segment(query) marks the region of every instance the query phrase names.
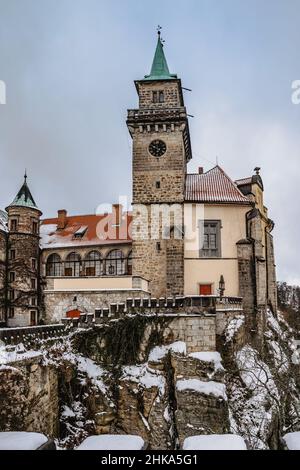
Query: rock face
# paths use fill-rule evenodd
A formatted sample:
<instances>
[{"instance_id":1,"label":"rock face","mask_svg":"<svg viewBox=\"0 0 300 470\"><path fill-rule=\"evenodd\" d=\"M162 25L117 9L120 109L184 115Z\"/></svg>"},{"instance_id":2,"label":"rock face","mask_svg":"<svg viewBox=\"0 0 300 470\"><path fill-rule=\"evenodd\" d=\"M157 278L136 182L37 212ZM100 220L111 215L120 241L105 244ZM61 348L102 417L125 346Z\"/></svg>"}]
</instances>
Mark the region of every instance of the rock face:
<instances>
[{"instance_id":1,"label":"rock face","mask_svg":"<svg viewBox=\"0 0 300 470\"><path fill-rule=\"evenodd\" d=\"M40 432L52 437L58 437L58 415L59 411L58 376L57 371L51 367L44 367L35 360L19 364L13 364L13 366L1 368L0 418L0 427L1 431L11 431L9 430Z\"/></svg>"},{"instance_id":2,"label":"rock face","mask_svg":"<svg viewBox=\"0 0 300 470\"><path fill-rule=\"evenodd\" d=\"M261 321L262 340L252 339L246 332L246 320L239 312L235 317L222 318L222 326L215 340L220 353L213 349L210 326L211 317L204 317L205 322L190 315L183 332L183 317L128 317L93 328L80 329L56 341L42 341L39 353L27 352L10 364L0 367L0 431L34 431L57 437L58 446L65 449L77 447L87 436L94 434L139 434L147 443L149 449L176 449L181 447L185 438L200 434L215 434L232 433L242 435L250 449L279 448L282 430L297 431L297 418L300 414L299 366L291 364L294 333L283 317L267 310ZM197 338L207 338L197 350Z\"/></svg>"}]
</instances>

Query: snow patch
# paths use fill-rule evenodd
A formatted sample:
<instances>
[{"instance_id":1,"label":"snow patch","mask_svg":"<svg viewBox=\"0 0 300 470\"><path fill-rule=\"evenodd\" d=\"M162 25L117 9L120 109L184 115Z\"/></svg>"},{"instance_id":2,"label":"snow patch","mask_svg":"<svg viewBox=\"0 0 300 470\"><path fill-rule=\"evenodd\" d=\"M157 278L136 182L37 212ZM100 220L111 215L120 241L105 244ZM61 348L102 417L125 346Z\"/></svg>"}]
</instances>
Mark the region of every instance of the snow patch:
<instances>
[{"instance_id":1,"label":"snow patch","mask_svg":"<svg viewBox=\"0 0 300 470\"><path fill-rule=\"evenodd\" d=\"M218 398L221 398L226 401L227 400L226 389L225 385L219 382L211 381L206 382L196 379L187 379L185 380L180 380L176 382L176 387L178 391L183 391L190 390L207 395L212 395Z\"/></svg>"},{"instance_id":2,"label":"snow patch","mask_svg":"<svg viewBox=\"0 0 300 470\"><path fill-rule=\"evenodd\" d=\"M227 434L229 435L202 435L190 437L185 440L183 446L183 450L247 450L245 442L241 436L235 435Z\"/></svg>"},{"instance_id":3,"label":"snow patch","mask_svg":"<svg viewBox=\"0 0 300 470\"><path fill-rule=\"evenodd\" d=\"M108 435L91 436L86 439L78 446L76 450L133 450L142 450L144 446L144 440L140 436L132 435Z\"/></svg>"}]
</instances>

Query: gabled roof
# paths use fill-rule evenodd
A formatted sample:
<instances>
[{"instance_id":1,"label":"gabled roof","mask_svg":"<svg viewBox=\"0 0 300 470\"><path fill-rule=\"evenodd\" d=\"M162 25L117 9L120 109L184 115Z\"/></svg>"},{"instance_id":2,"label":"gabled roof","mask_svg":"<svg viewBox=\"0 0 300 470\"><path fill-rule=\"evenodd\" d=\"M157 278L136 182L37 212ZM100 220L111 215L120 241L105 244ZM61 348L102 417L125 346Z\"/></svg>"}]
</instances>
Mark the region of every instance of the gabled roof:
<instances>
[{"instance_id":1,"label":"gabled roof","mask_svg":"<svg viewBox=\"0 0 300 470\"><path fill-rule=\"evenodd\" d=\"M62 229L58 229L58 218L43 219L40 227L41 245L41 249L77 247L131 243L131 230L132 214L125 211L122 215L122 222L117 231L115 227L116 221L112 214L88 215L83 215L67 216L66 221L66 226ZM78 237L79 232L82 236Z\"/></svg>"},{"instance_id":2,"label":"gabled roof","mask_svg":"<svg viewBox=\"0 0 300 470\"><path fill-rule=\"evenodd\" d=\"M143 80L169 80L176 79L178 75L170 74L166 58L164 53L163 46L160 35L160 32L158 32L158 40L156 49L154 57L150 74L145 76Z\"/></svg>"},{"instance_id":3,"label":"gabled roof","mask_svg":"<svg viewBox=\"0 0 300 470\"><path fill-rule=\"evenodd\" d=\"M191 202L211 203L232 204L240 204L249 205L250 203L249 199L243 195L236 185L224 171L222 168L217 165L206 173L200 174L188 174L186 178L186 183L185 200Z\"/></svg>"},{"instance_id":4,"label":"gabled roof","mask_svg":"<svg viewBox=\"0 0 300 470\"><path fill-rule=\"evenodd\" d=\"M13 201L8 207L12 207L16 206L23 207L29 207L34 209L39 210L34 200L29 188L27 184L27 175L25 174L24 178L24 182L22 186Z\"/></svg>"}]
</instances>

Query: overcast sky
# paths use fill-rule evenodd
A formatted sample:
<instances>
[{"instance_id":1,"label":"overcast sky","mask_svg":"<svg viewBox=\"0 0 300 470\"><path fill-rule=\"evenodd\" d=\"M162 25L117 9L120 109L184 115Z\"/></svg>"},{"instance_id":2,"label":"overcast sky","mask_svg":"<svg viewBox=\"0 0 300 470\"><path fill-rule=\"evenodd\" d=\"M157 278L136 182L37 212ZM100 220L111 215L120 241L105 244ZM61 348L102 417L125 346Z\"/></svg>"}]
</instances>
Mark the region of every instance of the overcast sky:
<instances>
[{"instance_id":1,"label":"overcast sky","mask_svg":"<svg viewBox=\"0 0 300 470\"><path fill-rule=\"evenodd\" d=\"M55 216L57 209L65 208L71 213L93 213L100 202L116 202L119 194L131 196L131 143L125 123L127 109L137 107L137 98L133 81L149 73L156 43L156 26L162 24L166 55L171 72L178 74L186 88L192 88L192 93L186 92L185 97L189 113L195 116L190 123L194 158L189 167L190 172L203 165L206 170L215 165L217 155L219 163L233 179L251 175L255 166L261 166L265 189L265 202L276 225L274 233L279 279L300 284L299 228L300 107L291 102L291 83L300 77L299 47L300 43L300 0L124 0L0 0L0 77L7 85L7 105L0 105L0 209L10 203L22 182L25 166L29 176L29 183L36 201L46 217Z\"/></svg>"}]
</instances>

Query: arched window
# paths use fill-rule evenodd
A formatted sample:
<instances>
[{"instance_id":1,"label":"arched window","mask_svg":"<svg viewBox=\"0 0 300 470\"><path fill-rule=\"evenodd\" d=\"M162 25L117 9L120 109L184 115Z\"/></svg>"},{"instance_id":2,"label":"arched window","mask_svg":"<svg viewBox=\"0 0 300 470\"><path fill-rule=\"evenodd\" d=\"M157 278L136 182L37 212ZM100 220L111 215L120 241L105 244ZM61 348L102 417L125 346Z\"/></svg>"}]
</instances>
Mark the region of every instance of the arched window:
<instances>
[{"instance_id":1,"label":"arched window","mask_svg":"<svg viewBox=\"0 0 300 470\"><path fill-rule=\"evenodd\" d=\"M106 259L105 274L110 276L119 275L124 275L125 273L125 261L122 250L113 250L107 255Z\"/></svg>"},{"instance_id":2,"label":"arched window","mask_svg":"<svg viewBox=\"0 0 300 470\"><path fill-rule=\"evenodd\" d=\"M132 274L132 253L131 251L128 255L127 262L127 274L131 276Z\"/></svg>"},{"instance_id":3,"label":"arched window","mask_svg":"<svg viewBox=\"0 0 300 470\"><path fill-rule=\"evenodd\" d=\"M49 256L47 260L46 267L46 276L58 277L62 276L62 264L61 259L59 255L54 253Z\"/></svg>"},{"instance_id":4,"label":"arched window","mask_svg":"<svg viewBox=\"0 0 300 470\"><path fill-rule=\"evenodd\" d=\"M72 252L67 256L65 264L65 276L72 277L79 277L80 275L80 271L81 259L80 255L74 252Z\"/></svg>"},{"instance_id":5,"label":"arched window","mask_svg":"<svg viewBox=\"0 0 300 470\"><path fill-rule=\"evenodd\" d=\"M101 254L97 251L91 251L86 257L84 262L85 274L87 276L101 276L102 272L101 265Z\"/></svg>"}]
</instances>

